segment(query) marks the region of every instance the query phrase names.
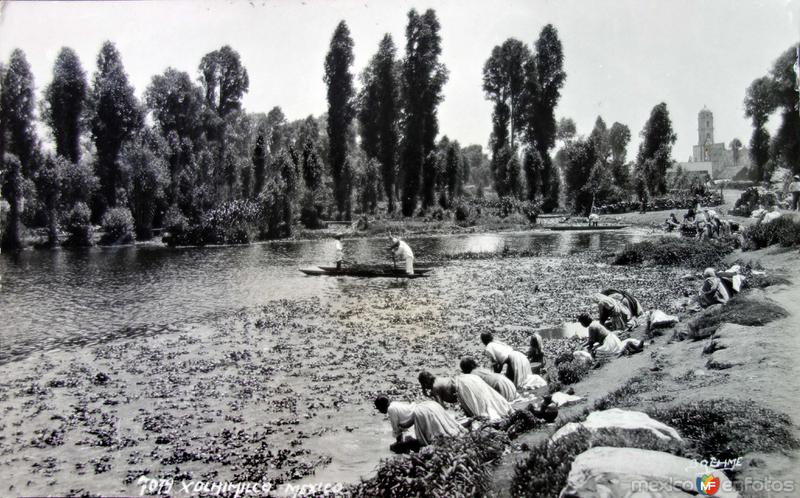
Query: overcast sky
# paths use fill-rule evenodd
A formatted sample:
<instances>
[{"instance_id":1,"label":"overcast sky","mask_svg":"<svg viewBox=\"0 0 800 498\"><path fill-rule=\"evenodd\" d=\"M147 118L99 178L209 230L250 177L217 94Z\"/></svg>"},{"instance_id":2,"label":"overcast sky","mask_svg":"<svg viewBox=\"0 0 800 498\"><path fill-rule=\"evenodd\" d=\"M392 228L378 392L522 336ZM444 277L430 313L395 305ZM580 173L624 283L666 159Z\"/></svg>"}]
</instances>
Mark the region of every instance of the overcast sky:
<instances>
[{"instance_id":1,"label":"overcast sky","mask_svg":"<svg viewBox=\"0 0 800 498\"><path fill-rule=\"evenodd\" d=\"M136 91L140 97L153 75L171 66L196 76L201 56L227 43L240 53L250 77L250 89L243 102L249 112L265 112L278 104L290 120L326 111L323 63L332 32L341 19L347 20L355 45L354 72L359 73L375 51L383 33L391 33L402 55L407 10L435 8L442 27L443 61L451 72L439 112L441 132L464 143L486 144L491 130L491 106L481 90L482 67L492 48L512 36L532 45L545 23L555 24L563 44L567 79L556 115L575 119L579 133L588 134L598 114L610 125L616 120L630 126L635 141L628 154L633 157L639 133L654 104L666 101L678 136L673 156L685 161L697 139L697 112L705 105L715 113L715 140L729 142L735 136L748 143L751 129L743 114L744 90L754 78L764 75L777 56L800 39L800 0L610 0L365 1L338 0L104 2L5 2L0 23L0 56L5 62L13 48L23 48L33 69L38 93L50 82L53 62L62 45L76 49L88 74L94 73L96 56L104 39L115 41Z\"/></svg>"}]
</instances>

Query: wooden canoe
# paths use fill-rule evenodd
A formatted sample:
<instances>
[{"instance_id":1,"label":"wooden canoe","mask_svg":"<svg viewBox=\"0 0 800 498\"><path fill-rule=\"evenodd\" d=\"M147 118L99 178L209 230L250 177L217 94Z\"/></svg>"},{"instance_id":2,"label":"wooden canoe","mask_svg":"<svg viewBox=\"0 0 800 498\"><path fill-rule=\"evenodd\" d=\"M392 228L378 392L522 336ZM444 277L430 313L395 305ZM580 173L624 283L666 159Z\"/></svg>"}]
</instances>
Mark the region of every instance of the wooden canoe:
<instances>
[{"instance_id":1,"label":"wooden canoe","mask_svg":"<svg viewBox=\"0 0 800 498\"><path fill-rule=\"evenodd\" d=\"M616 230L621 229L628 228L629 225L603 225L591 226L587 224L582 225L556 225L543 227L549 230L556 231L583 231L606 230Z\"/></svg>"},{"instance_id":2,"label":"wooden canoe","mask_svg":"<svg viewBox=\"0 0 800 498\"><path fill-rule=\"evenodd\" d=\"M368 278L414 278L427 277L430 269L415 269L414 275L408 275L403 268L395 269L391 267L381 266L356 266L348 267L346 266L339 270L334 267L324 267L300 269L302 273L312 276L346 276Z\"/></svg>"}]
</instances>

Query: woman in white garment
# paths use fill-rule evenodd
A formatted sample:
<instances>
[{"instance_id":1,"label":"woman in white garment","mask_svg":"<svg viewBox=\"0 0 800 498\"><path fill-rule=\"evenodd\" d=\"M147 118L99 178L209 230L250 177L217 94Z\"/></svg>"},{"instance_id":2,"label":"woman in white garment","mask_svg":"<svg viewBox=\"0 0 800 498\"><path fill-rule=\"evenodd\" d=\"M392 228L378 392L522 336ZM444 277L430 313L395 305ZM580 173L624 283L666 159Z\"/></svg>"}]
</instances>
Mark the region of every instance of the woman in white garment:
<instances>
[{"instance_id":1,"label":"woman in white garment","mask_svg":"<svg viewBox=\"0 0 800 498\"><path fill-rule=\"evenodd\" d=\"M501 373L504 365L506 367L505 374L515 385L518 389L524 386L528 378L533 375L530 363L526 355L501 342L495 341L493 335L489 332L483 332L480 337L482 342L485 346L485 353L489 359L495 372Z\"/></svg>"},{"instance_id":2,"label":"woman in white garment","mask_svg":"<svg viewBox=\"0 0 800 498\"><path fill-rule=\"evenodd\" d=\"M512 409L507 400L494 390L478 376L470 374L457 375L453 377L436 377L429 372L424 371L419 374L419 381L425 394L442 404L446 403L458 403L468 417L478 417L485 418L492 422L496 421L510 414Z\"/></svg>"},{"instance_id":3,"label":"woman in white garment","mask_svg":"<svg viewBox=\"0 0 800 498\"><path fill-rule=\"evenodd\" d=\"M625 330L628 326L629 321L633 318L632 314L626 303L622 301L623 296L617 294L621 299L615 299L613 295L609 296L602 293L593 294L593 300L597 302L599 317L599 322L610 330Z\"/></svg>"},{"instance_id":4,"label":"woman in white garment","mask_svg":"<svg viewBox=\"0 0 800 498\"><path fill-rule=\"evenodd\" d=\"M582 326L588 328L588 337L582 346L591 352L593 356L598 355L616 355L621 356L627 354L633 354L643 351L644 347L644 341L631 338L623 340L620 340L616 334L610 331L598 321L592 319L586 312L577 317Z\"/></svg>"},{"instance_id":5,"label":"woman in white garment","mask_svg":"<svg viewBox=\"0 0 800 498\"><path fill-rule=\"evenodd\" d=\"M501 374L492 372L487 369L478 366L478 363L472 357L465 357L460 362L460 369L465 374L473 374L479 377L508 401L512 401L518 397L516 388L513 382Z\"/></svg>"},{"instance_id":6,"label":"woman in white garment","mask_svg":"<svg viewBox=\"0 0 800 498\"><path fill-rule=\"evenodd\" d=\"M403 432L413 426L417 440L421 446L430 445L436 438L444 436L458 436L464 433L465 429L438 403L434 401L426 401L414 403L390 400L387 396L382 395L377 397L374 403L379 412L388 415L396 443L393 448L403 448Z\"/></svg>"}]
</instances>

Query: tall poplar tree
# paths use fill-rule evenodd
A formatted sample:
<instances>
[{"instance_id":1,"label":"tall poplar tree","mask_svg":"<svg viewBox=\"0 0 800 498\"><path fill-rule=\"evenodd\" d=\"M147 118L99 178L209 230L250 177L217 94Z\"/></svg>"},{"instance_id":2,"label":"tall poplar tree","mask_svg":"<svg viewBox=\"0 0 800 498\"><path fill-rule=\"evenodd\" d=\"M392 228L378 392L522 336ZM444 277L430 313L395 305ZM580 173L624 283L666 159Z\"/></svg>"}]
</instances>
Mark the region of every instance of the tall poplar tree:
<instances>
[{"instance_id":1,"label":"tall poplar tree","mask_svg":"<svg viewBox=\"0 0 800 498\"><path fill-rule=\"evenodd\" d=\"M120 185L121 173L118 161L120 152L126 140L130 139L143 125L143 116L139 105L124 69L119 52L113 43L107 41L103 45L97 59L97 70L94 75L92 88L90 94L90 128L97 152L96 172L100 182L100 198L94 209L93 215L95 219L99 219L106 207L115 207L117 203L117 189Z\"/></svg>"},{"instance_id":2,"label":"tall poplar tree","mask_svg":"<svg viewBox=\"0 0 800 498\"><path fill-rule=\"evenodd\" d=\"M405 216L411 216L415 211L420 189L422 186L422 208L426 209L434 204L437 167L435 151L438 128L437 108L442 99L442 88L448 77L446 68L439 60L441 48L440 26L434 10L430 9L420 16L413 8L408 14L408 23L406 29L406 55L403 61L402 77L403 81L402 98L405 116L402 148L400 165L403 171L404 185L402 196L402 211Z\"/></svg>"},{"instance_id":3,"label":"tall poplar tree","mask_svg":"<svg viewBox=\"0 0 800 498\"><path fill-rule=\"evenodd\" d=\"M378 51L372 59L362 76L364 86L360 96L360 109L358 114L361 136L361 145L368 158L377 160L380 164L381 174L389 212L394 212L395 169L397 161L399 104L399 84L395 61L396 49L390 34L386 34L379 44Z\"/></svg>"},{"instance_id":4,"label":"tall poplar tree","mask_svg":"<svg viewBox=\"0 0 800 498\"><path fill-rule=\"evenodd\" d=\"M45 90L45 96L42 107L44 121L50 128L54 138L56 147L56 153L70 161L76 164L80 159L80 142L83 124L82 118L85 110L88 88L88 84L86 74L77 55L71 48L63 47L56 58L53 70L53 80Z\"/></svg>"},{"instance_id":5,"label":"tall poplar tree","mask_svg":"<svg viewBox=\"0 0 800 498\"><path fill-rule=\"evenodd\" d=\"M325 73L324 80L327 85L328 115L329 156L335 201L339 217L350 218L350 199L351 187L349 179L347 160L348 150L348 131L355 116L353 78L350 68L353 62L353 42L346 21L341 21L336 27L330 43L330 48L325 60Z\"/></svg>"}]
</instances>

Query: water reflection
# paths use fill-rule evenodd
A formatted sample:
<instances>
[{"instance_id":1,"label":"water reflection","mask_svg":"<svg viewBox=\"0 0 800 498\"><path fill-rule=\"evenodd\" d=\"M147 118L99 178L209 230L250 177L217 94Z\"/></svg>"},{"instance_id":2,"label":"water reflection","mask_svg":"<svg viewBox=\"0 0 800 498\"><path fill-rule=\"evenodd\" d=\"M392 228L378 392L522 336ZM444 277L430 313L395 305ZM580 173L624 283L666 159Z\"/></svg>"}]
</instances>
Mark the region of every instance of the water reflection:
<instances>
[{"instance_id":1,"label":"water reflection","mask_svg":"<svg viewBox=\"0 0 800 498\"><path fill-rule=\"evenodd\" d=\"M2 280L0 291L0 363L22 356L32 351L66 345L79 345L134 334L160 333L169 324L203 320L210 316L259 305L274 299L312 297L335 299L340 293L372 291L408 292L413 285L447 286L450 279L432 278L414 282L373 279L328 278L306 277L296 270L300 267L329 263L335 258L335 248L332 240L281 242L244 246L171 249L154 245L114 248L96 248L80 251L30 251L0 255L0 273ZM501 251L504 246L515 251L525 250L544 255L564 254L577 250L614 250L641 237L632 233L588 232L521 232L513 233L413 237L408 239L419 260L433 259L442 254ZM347 239L343 243L347 259L362 262L389 261L387 242L381 239Z\"/></svg>"}]
</instances>

